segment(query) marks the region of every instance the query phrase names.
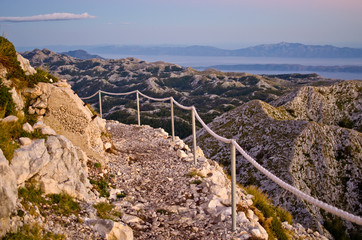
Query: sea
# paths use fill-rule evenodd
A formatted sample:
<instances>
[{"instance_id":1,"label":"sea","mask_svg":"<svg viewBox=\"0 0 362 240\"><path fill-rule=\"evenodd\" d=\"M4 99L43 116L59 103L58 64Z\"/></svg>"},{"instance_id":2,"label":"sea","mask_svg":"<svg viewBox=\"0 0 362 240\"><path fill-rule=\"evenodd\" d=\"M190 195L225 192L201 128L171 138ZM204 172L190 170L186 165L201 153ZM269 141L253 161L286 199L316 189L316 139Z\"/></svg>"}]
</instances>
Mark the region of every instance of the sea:
<instances>
[{"instance_id":1,"label":"sea","mask_svg":"<svg viewBox=\"0 0 362 240\"><path fill-rule=\"evenodd\" d=\"M150 62L162 61L177 64L184 67L189 67L201 69L204 69L210 66L217 65L226 65L249 64L297 64L309 66L345 66L347 65L362 66L362 58L289 58L267 57L245 57L223 56L183 56L161 55L133 55L133 56L114 54L110 54L94 53L106 58L113 59L117 59L131 57ZM326 78L342 79L347 80L353 80L357 79L362 80L362 73L340 72L327 72L305 71L301 71L302 74L311 73L316 73ZM279 74L296 73L292 71L266 71L241 69L233 72L246 72L254 74Z\"/></svg>"}]
</instances>

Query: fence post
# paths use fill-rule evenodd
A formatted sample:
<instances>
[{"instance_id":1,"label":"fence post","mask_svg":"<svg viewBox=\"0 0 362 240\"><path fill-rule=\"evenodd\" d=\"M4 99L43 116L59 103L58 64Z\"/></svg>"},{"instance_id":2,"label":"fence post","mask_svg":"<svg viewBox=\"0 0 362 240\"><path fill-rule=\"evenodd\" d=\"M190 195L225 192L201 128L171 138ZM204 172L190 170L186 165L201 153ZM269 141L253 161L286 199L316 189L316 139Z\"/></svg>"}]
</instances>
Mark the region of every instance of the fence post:
<instances>
[{"instance_id":1,"label":"fence post","mask_svg":"<svg viewBox=\"0 0 362 240\"><path fill-rule=\"evenodd\" d=\"M137 115L138 125L140 126L141 125L140 120L140 111L139 98L139 94L138 89L136 93L137 103Z\"/></svg>"},{"instance_id":2,"label":"fence post","mask_svg":"<svg viewBox=\"0 0 362 240\"><path fill-rule=\"evenodd\" d=\"M194 157L194 163L196 166L197 162L197 152L196 135L196 131L195 114L195 109L196 108L192 107L192 125L193 141Z\"/></svg>"},{"instance_id":3,"label":"fence post","mask_svg":"<svg viewBox=\"0 0 362 240\"><path fill-rule=\"evenodd\" d=\"M99 104L100 118L102 118L102 105L101 94L101 90L98 91L99 95Z\"/></svg>"},{"instance_id":4,"label":"fence post","mask_svg":"<svg viewBox=\"0 0 362 240\"><path fill-rule=\"evenodd\" d=\"M235 231L236 229L236 152L234 142L234 140L232 140L231 143L231 186L232 204L232 231Z\"/></svg>"},{"instance_id":5,"label":"fence post","mask_svg":"<svg viewBox=\"0 0 362 240\"><path fill-rule=\"evenodd\" d=\"M174 110L173 103L173 99L171 96L170 100L171 106L171 120L172 136L172 141L174 142L175 135L174 130Z\"/></svg>"}]
</instances>

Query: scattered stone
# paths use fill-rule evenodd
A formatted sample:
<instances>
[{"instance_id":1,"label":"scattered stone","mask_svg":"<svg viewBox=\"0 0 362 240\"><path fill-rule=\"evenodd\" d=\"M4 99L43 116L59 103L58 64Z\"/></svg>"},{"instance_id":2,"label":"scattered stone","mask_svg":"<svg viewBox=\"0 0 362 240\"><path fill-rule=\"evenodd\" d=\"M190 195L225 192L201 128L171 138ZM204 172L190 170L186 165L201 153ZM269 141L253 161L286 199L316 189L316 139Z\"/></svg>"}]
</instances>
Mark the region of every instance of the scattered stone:
<instances>
[{"instance_id":1,"label":"scattered stone","mask_svg":"<svg viewBox=\"0 0 362 240\"><path fill-rule=\"evenodd\" d=\"M13 115L10 115L1 120L4 122L14 122L18 121L18 117L17 117Z\"/></svg>"},{"instance_id":2,"label":"scattered stone","mask_svg":"<svg viewBox=\"0 0 362 240\"><path fill-rule=\"evenodd\" d=\"M27 122L28 123L23 124L22 129L23 127L23 130L29 133L35 132L34 131L34 130L32 126Z\"/></svg>"},{"instance_id":3,"label":"scattered stone","mask_svg":"<svg viewBox=\"0 0 362 240\"><path fill-rule=\"evenodd\" d=\"M22 146L26 146L31 144L31 142L32 142L30 138L25 137L21 137L20 139L19 137L19 141Z\"/></svg>"}]
</instances>

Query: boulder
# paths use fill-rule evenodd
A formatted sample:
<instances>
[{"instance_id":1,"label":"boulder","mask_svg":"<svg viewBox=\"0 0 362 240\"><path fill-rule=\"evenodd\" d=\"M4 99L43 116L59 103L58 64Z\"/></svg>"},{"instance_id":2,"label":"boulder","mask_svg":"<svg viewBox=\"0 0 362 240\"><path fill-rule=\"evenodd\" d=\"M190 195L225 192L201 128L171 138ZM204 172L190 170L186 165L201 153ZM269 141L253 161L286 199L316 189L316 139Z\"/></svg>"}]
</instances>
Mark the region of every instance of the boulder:
<instances>
[{"instance_id":1,"label":"boulder","mask_svg":"<svg viewBox=\"0 0 362 240\"><path fill-rule=\"evenodd\" d=\"M13 210L15 209L18 196L16 180L15 175L11 168L9 166L9 162L4 156L2 151L0 148L0 207L0 237L2 237L10 227L10 216Z\"/></svg>"},{"instance_id":2,"label":"boulder","mask_svg":"<svg viewBox=\"0 0 362 240\"><path fill-rule=\"evenodd\" d=\"M19 141L21 145L26 146L31 144L31 139L26 137L23 137L19 138Z\"/></svg>"},{"instance_id":3,"label":"boulder","mask_svg":"<svg viewBox=\"0 0 362 240\"><path fill-rule=\"evenodd\" d=\"M86 107L81 99L68 87L58 87L54 85L45 83L39 83L38 86L42 94L39 98L47 99L47 110L43 119L44 123L54 129L56 133L63 135L84 151L89 156L91 156L103 162L105 158L102 157L104 153L103 143L101 139L101 134L105 129L105 121L97 117L92 119L93 115L90 110Z\"/></svg>"},{"instance_id":4,"label":"boulder","mask_svg":"<svg viewBox=\"0 0 362 240\"><path fill-rule=\"evenodd\" d=\"M18 117L17 117L13 115L10 115L1 120L4 122L14 122L18 121Z\"/></svg>"},{"instance_id":5,"label":"boulder","mask_svg":"<svg viewBox=\"0 0 362 240\"><path fill-rule=\"evenodd\" d=\"M29 133L35 132L34 131L34 130L32 126L27 122L28 123L23 124L22 129L23 127L23 130Z\"/></svg>"},{"instance_id":6,"label":"boulder","mask_svg":"<svg viewBox=\"0 0 362 240\"><path fill-rule=\"evenodd\" d=\"M44 139L40 139L33 141L29 146L23 146L15 151L13 159L11 161L10 167L14 172L17 180L17 184L20 185L40 171L49 161L50 157L46 148Z\"/></svg>"},{"instance_id":7,"label":"boulder","mask_svg":"<svg viewBox=\"0 0 362 240\"><path fill-rule=\"evenodd\" d=\"M29 60L21 56L20 54L16 53L17 59L19 62L21 67L24 71L26 75L32 75L36 73L36 70L30 65Z\"/></svg>"},{"instance_id":8,"label":"boulder","mask_svg":"<svg viewBox=\"0 0 362 240\"><path fill-rule=\"evenodd\" d=\"M50 160L48 162L44 167L39 170L36 178L39 182L42 189L46 194L59 193L63 191L76 198L83 200L94 198L94 195L88 191L87 187L91 187L86 170L82 166L82 162L79 160L77 148L67 139L63 136L49 136L47 139L45 144L48 150Z\"/></svg>"},{"instance_id":9,"label":"boulder","mask_svg":"<svg viewBox=\"0 0 362 240\"><path fill-rule=\"evenodd\" d=\"M126 225L125 224L106 219L100 219L98 220L90 219L85 221L89 226L93 226L93 229L101 234L102 237L109 240L133 240L133 232L131 228Z\"/></svg>"}]
</instances>

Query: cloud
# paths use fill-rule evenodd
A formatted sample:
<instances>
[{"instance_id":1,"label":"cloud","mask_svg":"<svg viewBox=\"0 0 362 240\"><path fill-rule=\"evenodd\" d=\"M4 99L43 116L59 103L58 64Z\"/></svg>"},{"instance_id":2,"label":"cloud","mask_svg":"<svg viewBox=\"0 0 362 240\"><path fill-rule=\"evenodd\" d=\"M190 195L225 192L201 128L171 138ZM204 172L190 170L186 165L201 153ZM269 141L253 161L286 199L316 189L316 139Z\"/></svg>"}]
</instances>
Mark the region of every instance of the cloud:
<instances>
[{"instance_id":1,"label":"cloud","mask_svg":"<svg viewBox=\"0 0 362 240\"><path fill-rule=\"evenodd\" d=\"M55 21L74 20L78 20L82 19L95 18L95 16L90 15L86 12L81 14L63 13L55 13L49 14L39 15L24 17L0 17L0 22L26 22L45 21Z\"/></svg>"}]
</instances>

